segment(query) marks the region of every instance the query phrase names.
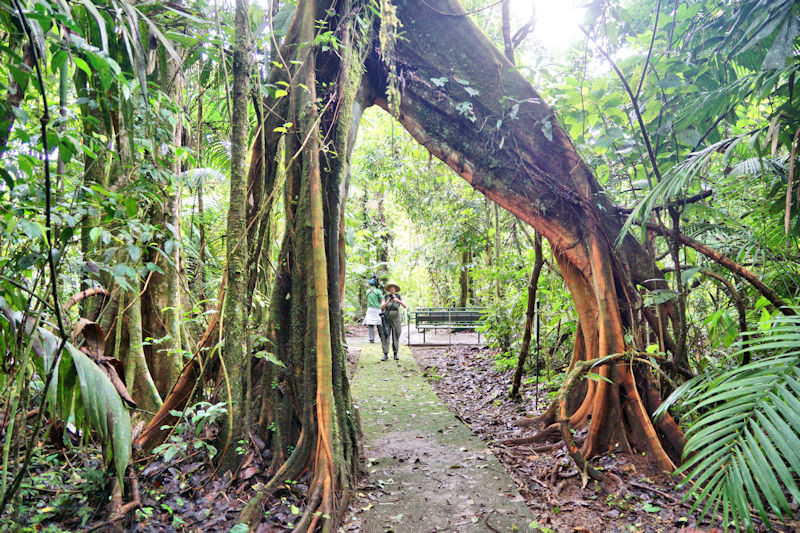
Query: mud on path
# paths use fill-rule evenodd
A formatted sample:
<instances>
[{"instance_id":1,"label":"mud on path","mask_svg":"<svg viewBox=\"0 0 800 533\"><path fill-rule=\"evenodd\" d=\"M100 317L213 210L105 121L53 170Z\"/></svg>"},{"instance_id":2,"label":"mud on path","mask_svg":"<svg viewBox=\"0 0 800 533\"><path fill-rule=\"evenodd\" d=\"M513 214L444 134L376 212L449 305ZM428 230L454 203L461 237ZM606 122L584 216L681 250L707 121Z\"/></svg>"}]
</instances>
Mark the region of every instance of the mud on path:
<instances>
[{"instance_id":1,"label":"mud on path","mask_svg":"<svg viewBox=\"0 0 800 533\"><path fill-rule=\"evenodd\" d=\"M359 410L363 432L364 454L368 476L362 481L352 506L355 511L342 526L344 531L414 533L507 531L528 531L533 518L511 479L486 445L444 406L425 379L406 346L401 346L400 361L381 361L380 344L362 344L352 387L352 393Z\"/></svg>"}]
</instances>

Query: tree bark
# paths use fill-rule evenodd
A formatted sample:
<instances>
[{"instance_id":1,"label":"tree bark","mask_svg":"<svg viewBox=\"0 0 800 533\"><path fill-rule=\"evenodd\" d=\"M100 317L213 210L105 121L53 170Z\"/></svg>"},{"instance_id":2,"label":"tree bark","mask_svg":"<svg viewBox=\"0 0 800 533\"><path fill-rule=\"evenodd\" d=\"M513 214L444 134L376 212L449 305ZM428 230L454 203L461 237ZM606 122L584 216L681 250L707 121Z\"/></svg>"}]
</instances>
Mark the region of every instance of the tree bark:
<instances>
[{"instance_id":1,"label":"tree bark","mask_svg":"<svg viewBox=\"0 0 800 533\"><path fill-rule=\"evenodd\" d=\"M245 436L245 428L249 428L250 410L247 400L248 386L250 375L249 355L246 350L247 342L247 316L244 296L247 292L247 260L248 254L246 220L247 177L246 168L250 63L249 18L248 13L249 5L247 0L235 0L235 33L233 59L233 93L232 100L230 197L226 236L227 274L227 288L223 306L223 314L225 322L225 340L223 355L230 385L232 404L228 406L231 424L223 427L222 439L225 443L225 451L220 459L222 468L233 471L237 466L239 458L233 443Z\"/></svg>"},{"instance_id":2,"label":"tree bark","mask_svg":"<svg viewBox=\"0 0 800 533\"><path fill-rule=\"evenodd\" d=\"M154 413L161 407L163 403L154 382L147 365L143 349L141 301L138 295L140 289L138 282L134 287L133 301L129 304L129 308L127 312L128 342L127 356L125 362L125 384L131 392L137 405L146 411Z\"/></svg>"},{"instance_id":3,"label":"tree bark","mask_svg":"<svg viewBox=\"0 0 800 533\"><path fill-rule=\"evenodd\" d=\"M148 363L161 396L167 395L177 380L183 367L181 333L182 308L181 289L181 254L180 250L181 228L182 189L177 177L181 170L177 159L163 165L173 176L166 185L166 193L163 204L153 206L149 215L150 222L162 228L164 239L159 250L150 251L147 260L160 266L164 273L154 272L142 296L142 324L145 337L154 340L144 348ZM183 83L181 67L174 62L167 62L158 72L163 89L177 102L182 101ZM174 128L174 139L181 139L183 131L182 120L177 116Z\"/></svg>"},{"instance_id":4,"label":"tree bark","mask_svg":"<svg viewBox=\"0 0 800 533\"><path fill-rule=\"evenodd\" d=\"M286 180L284 189L287 225L273 289L267 330L269 347L282 366L265 362L256 369L265 390L261 420L272 428L261 433L273 450L272 479L244 510L241 519L252 524L262 512L260 508L271 488L313 466L315 474L309 492L309 503L295 530L310 531L319 523L323 531L329 531L343 510L356 475L358 455L358 425L348 383L340 294L339 220L349 154L354 138L353 127L364 106L356 101L363 73L361 66L372 42L362 36L351 13L358 13L362 20L372 21L371 12L358 2L335 3L307 1L299 4L280 56L287 68L281 70L290 84L286 115L293 126L285 136ZM315 21L325 20L325 28L335 28L342 44L337 53L303 45L314 39ZM264 131L272 131L271 122L279 118L267 115Z\"/></svg>"},{"instance_id":5,"label":"tree bark","mask_svg":"<svg viewBox=\"0 0 800 533\"><path fill-rule=\"evenodd\" d=\"M459 296L458 307L465 307L469 304L470 298L470 270L472 262L472 253L469 249L461 252L461 260L459 276Z\"/></svg>"}]
</instances>

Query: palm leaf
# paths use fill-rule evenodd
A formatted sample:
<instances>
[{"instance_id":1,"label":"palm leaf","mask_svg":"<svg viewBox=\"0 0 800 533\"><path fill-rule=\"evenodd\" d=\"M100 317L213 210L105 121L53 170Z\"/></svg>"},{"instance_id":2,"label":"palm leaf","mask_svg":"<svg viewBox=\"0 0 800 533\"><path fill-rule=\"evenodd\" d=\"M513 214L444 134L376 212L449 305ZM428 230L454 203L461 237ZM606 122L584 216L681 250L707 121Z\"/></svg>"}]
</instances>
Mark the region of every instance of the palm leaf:
<instances>
[{"instance_id":1,"label":"palm leaf","mask_svg":"<svg viewBox=\"0 0 800 533\"><path fill-rule=\"evenodd\" d=\"M108 461L113 463L121 486L123 486L123 477L131 456L132 431L129 413L112 382L96 363L70 343L66 342L60 358L58 358L59 339L45 328L39 327L33 335L33 345L34 361L42 376L47 375L53 368L53 377L47 392L47 401L53 416L64 420L73 415L78 426L83 421L100 434ZM22 314L0 305L0 318L5 318L14 330L19 329L22 319ZM31 325L25 325L25 334L31 335Z\"/></svg>"},{"instance_id":2,"label":"palm leaf","mask_svg":"<svg viewBox=\"0 0 800 533\"><path fill-rule=\"evenodd\" d=\"M689 415L697 416L689 425L683 465L679 471L688 475L682 484L692 484L686 496L695 499L694 509L703 506L702 515L721 507L725 524L753 531L753 509L765 523L769 523L771 513L782 519L793 516L789 498L800 499L798 480L800 476L800 316L779 316L774 319L774 327L764 336L755 336L740 342L740 348L763 357L750 364L694 378L677 389L657 412L657 417L680 398L690 408Z\"/></svg>"}]
</instances>

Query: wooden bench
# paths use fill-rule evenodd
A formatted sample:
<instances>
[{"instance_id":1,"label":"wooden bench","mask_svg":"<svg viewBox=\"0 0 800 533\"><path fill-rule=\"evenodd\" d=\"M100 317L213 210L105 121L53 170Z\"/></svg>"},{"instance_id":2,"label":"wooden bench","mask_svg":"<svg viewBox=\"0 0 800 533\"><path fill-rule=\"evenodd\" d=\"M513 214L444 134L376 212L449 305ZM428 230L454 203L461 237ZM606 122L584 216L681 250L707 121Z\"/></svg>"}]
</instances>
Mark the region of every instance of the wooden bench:
<instances>
[{"instance_id":1,"label":"wooden bench","mask_svg":"<svg viewBox=\"0 0 800 533\"><path fill-rule=\"evenodd\" d=\"M476 326L482 323L482 317L485 309L477 307L420 307L413 311L409 312L409 323L413 318L413 322L418 331L423 331L423 343L427 342L425 336L427 329L448 329L452 334L452 330L474 330ZM478 332L478 343L480 343L480 332ZM409 343L410 345L410 326L409 329Z\"/></svg>"}]
</instances>

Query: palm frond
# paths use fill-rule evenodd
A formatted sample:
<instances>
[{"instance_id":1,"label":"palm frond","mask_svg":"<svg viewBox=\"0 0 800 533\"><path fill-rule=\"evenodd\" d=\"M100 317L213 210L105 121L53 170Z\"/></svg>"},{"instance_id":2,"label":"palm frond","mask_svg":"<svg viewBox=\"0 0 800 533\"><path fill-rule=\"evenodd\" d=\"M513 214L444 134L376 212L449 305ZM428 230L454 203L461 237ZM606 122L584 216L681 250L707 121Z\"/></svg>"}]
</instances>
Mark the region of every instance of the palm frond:
<instances>
[{"instance_id":1,"label":"palm frond","mask_svg":"<svg viewBox=\"0 0 800 533\"><path fill-rule=\"evenodd\" d=\"M53 416L65 420L72 418L79 427L85 422L101 435L107 461L113 463L121 486L126 468L130 460L132 449L132 428L129 413L113 383L94 361L69 342L64 343L64 348L59 358L58 351L60 341L54 334L41 326L34 330L31 320L23 324L23 315L0 300L0 319L10 326L13 333L22 328L25 335L32 338L33 361L41 377L51 372L54 376L46 393L47 402Z\"/></svg>"},{"instance_id":2,"label":"palm frond","mask_svg":"<svg viewBox=\"0 0 800 533\"><path fill-rule=\"evenodd\" d=\"M782 520L793 515L788 496L800 500L800 354L800 316L779 316L774 319L773 326L764 336L754 336L740 343L741 349L763 357L747 365L696 377L675 390L657 412L657 417L679 399L690 408L688 415L697 417L689 424L683 465L680 470L688 475L682 483L692 485L686 497L695 498L695 509L704 503L703 514L722 505L725 526L732 524L748 531L753 530L753 509L765 523L769 522L771 512Z\"/></svg>"}]
</instances>

